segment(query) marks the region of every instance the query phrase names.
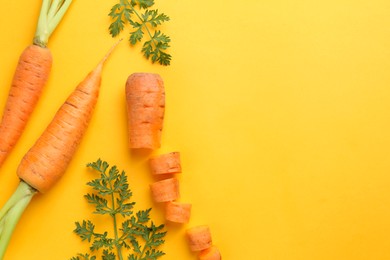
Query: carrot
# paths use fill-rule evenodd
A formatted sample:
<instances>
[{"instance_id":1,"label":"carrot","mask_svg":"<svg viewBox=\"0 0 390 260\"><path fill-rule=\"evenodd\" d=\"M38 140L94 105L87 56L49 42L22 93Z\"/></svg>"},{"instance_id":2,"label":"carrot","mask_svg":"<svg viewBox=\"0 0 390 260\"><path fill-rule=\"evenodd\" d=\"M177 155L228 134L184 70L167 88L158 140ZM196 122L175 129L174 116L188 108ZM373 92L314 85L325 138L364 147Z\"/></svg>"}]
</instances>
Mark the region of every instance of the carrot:
<instances>
[{"instance_id":1,"label":"carrot","mask_svg":"<svg viewBox=\"0 0 390 260\"><path fill-rule=\"evenodd\" d=\"M146 73L136 73L129 76L126 83L126 98L127 106L129 147L132 148L155 149L161 147L161 136L163 125L165 106L165 92L162 78L158 74Z\"/></svg>"},{"instance_id":2,"label":"carrot","mask_svg":"<svg viewBox=\"0 0 390 260\"><path fill-rule=\"evenodd\" d=\"M181 173L182 169L181 166L180 157L180 153L178 152L171 152L171 153L160 155L149 160L149 163L153 174L159 175L160 174L170 174Z\"/></svg>"},{"instance_id":3,"label":"carrot","mask_svg":"<svg viewBox=\"0 0 390 260\"><path fill-rule=\"evenodd\" d=\"M71 0L59 1L51 1L43 0L36 33L32 45L27 46L21 54L16 68L8 95L2 118L0 125L0 164L1 166L20 138L37 103L44 87L49 77L52 65L52 55L47 45L50 36L62 18L71 3Z\"/></svg>"},{"instance_id":4,"label":"carrot","mask_svg":"<svg viewBox=\"0 0 390 260\"><path fill-rule=\"evenodd\" d=\"M221 260L221 255L219 249L214 245L213 244L210 248L203 250L199 253L198 258L200 260Z\"/></svg>"},{"instance_id":5,"label":"carrot","mask_svg":"<svg viewBox=\"0 0 390 260\"><path fill-rule=\"evenodd\" d=\"M189 245L191 251L201 251L210 248L212 245L212 239L210 230L208 226L206 225L199 225L201 226L197 226L187 229L186 234L188 239Z\"/></svg>"},{"instance_id":6,"label":"carrot","mask_svg":"<svg viewBox=\"0 0 390 260\"><path fill-rule=\"evenodd\" d=\"M165 218L169 221L179 223L188 223L190 219L192 205L188 203L175 202L171 201L173 202L168 202L166 203L165 212Z\"/></svg>"},{"instance_id":7,"label":"carrot","mask_svg":"<svg viewBox=\"0 0 390 260\"><path fill-rule=\"evenodd\" d=\"M50 123L32 147L23 158L17 170L17 174L21 181L17 189L0 211L0 259L2 259L14 229L21 215L33 196L38 192L44 193L52 187L64 173L82 138L87 128L98 98L102 72L104 63L116 45L111 48L111 49L101 61L74 90L59 109Z\"/></svg>"},{"instance_id":8,"label":"carrot","mask_svg":"<svg viewBox=\"0 0 390 260\"><path fill-rule=\"evenodd\" d=\"M155 202L164 202L173 201L180 197L179 188L179 183L177 178L169 178L159 181L155 182L151 184L150 185L152 196Z\"/></svg>"}]
</instances>

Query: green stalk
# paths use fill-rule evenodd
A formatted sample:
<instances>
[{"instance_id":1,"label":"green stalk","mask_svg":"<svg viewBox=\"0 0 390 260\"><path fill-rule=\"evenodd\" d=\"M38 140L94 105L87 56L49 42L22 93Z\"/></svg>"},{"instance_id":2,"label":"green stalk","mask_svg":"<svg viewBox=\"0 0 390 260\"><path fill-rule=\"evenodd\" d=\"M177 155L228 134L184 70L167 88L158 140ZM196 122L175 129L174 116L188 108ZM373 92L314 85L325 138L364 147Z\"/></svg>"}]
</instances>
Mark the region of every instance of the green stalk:
<instances>
[{"instance_id":1,"label":"green stalk","mask_svg":"<svg viewBox=\"0 0 390 260\"><path fill-rule=\"evenodd\" d=\"M0 259L3 259L5 253L13 232L22 214L34 195L38 192L22 180L20 182L16 190L5 204L0 210Z\"/></svg>"},{"instance_id":2,"label":"green stalk","mask_svg":"<svg viewBox=\"0 0 390 260\"><path fill-rule=\"evenodd\" d=\"M49 38L54 31L57 27L70 5L73 0L42 0L42 4L38 20L37 27L35 35L33 42L34 44L42 47L46 47L48 43Z\"/></svg>"},{"instance_id":3,"label":"green stalk","mask_svg":"<svg viewBox=\"0 0 390 260\"><path fill-rule=\"evenodd\" d=\"M113 215L112 213L113 220L115 241L115 245L117 249L118 256L120 260L123 260L122 251L121 252L121 247L119 244L119 240L118 231L116 215L115 212ZM114 212L115 210L115 198L114 193L111 193L111 198L112 208ZM110 188L113 189L111 182L110 184Z\"/></svg>"}]
</instances>

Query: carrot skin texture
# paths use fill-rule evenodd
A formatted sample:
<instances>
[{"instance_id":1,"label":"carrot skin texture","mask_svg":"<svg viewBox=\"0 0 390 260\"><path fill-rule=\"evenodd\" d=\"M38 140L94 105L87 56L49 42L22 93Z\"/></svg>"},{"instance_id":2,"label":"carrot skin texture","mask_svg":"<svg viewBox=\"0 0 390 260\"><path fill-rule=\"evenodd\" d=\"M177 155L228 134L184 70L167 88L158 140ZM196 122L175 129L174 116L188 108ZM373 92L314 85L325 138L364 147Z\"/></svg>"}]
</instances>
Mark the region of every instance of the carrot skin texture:
<instances>
[{"instance_id":1,"label":"carrot skin texture","mask_svg":"<svg viewBox=\"0 0 390 260\"><path fill-rule=\"evenodd\" d=\"M199 253L198 258L200 260L221 260L221 255L219 249L214 245L213 244L210 248L203 250Z\"/></svg>"},{"instance_id":2,"label":"carrot skin texture","mask_svg":"<svg viewBox=\"0 0 390 260\"><path fill-rule=\"evenodd\" d=\"M102 61L76 88L67 99L57 112L53 119L33 146L23 158L17 170L17 175L32 187L43 193L50 189L64 173L81 140L83 135L86 130L98 98L103 65Z\"/></svg>"},{"instance_id":3,"label":"carrot skin texture","mask_svg":"<svg viewBox=\"0 0 390 260\"><path fill-rule=\"evenodd\" d=\"M177 178L169 178L159 181L155 182L151 184L150 185L152 196L155 202L164 202L173 201L179 198L180 194L179 189L179 182Z\"/></svg>"},{"instance_id":4,"label":"carrot skin texture","mask_svg":"<svg viewBox=\"0 0 390 260\"><path fill-rule=\"evenodd\" d=\"M158 74L148 73L134 73L129 76L126 82L126 94L129 140L129 148L134 149L149 149L153 150L161 147L161 136L163 125L165 106L165 92L162 78Z\"/></svg>"},{"instance_id":5,"label":"carrot skin texture","mask_svg":"<svg viewBox=\"0 0 390 260\"><path fill-rule=\"evenodd\" d=\"M52 56L49 49L35 45L29 45L22 53L19 59L13 78L0 125L0 164L1 166L18 141L38 101L44 87L48 79L52 65Z\"/></svg>"},{"instance_id":6,"label":"carrot skin texture","mask_svg":"<svg viewBox=\"0 0 390 260\"><path fill-rule=\"evenodd\" d=\"M165 216L166 220L173 222L180 223L189 223L191 212L192 205L188 203L175 202L171 201L172 202L167 202L165 206Z\"/></svg>"},{"instance_id":7,"label":"carrot skin texture","mask_svg":"<svg viewBox=\"0 0 390 260\"><path fill-rule=\"evenodd\" d=\"M212 239L210 230L208 226L206 225L199 225L201 226L197 226L187 229L186 233L188 240L189 246L191 251L201 251L210 248L212 245Z\"/></svg>"},{"instance_id":8,"label":"carrot skin texture","mask_svg":"<svg viewBox=\"0 0 390 260\"><path fill-rule=\"evenodd\" d=\"M152 173L153 174L157 175L164 174L172 174L181 173L182 171L181 163L180 158L180 153L178 152L172 152L170 153L164 154L150 159L149 162Z\"/></svg>"}]
</instances>

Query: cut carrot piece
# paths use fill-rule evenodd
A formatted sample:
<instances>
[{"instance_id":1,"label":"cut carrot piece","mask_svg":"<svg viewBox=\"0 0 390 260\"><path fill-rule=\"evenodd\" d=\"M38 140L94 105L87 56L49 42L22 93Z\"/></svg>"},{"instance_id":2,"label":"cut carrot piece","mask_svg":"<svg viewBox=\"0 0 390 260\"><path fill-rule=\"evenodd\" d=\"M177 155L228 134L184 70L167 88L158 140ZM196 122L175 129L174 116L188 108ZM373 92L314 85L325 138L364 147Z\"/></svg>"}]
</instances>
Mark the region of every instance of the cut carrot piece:
<instances>
[{"instance_id":1,"label":"cut carrot piece","mask_svg":"<svg viewBox=\"0 0 390 260\"><path fill-rule=\"evenodd\" d=\"M188 238L189 246L191 251L201 251L210 248L212 245L212 239L210 230L208 226L206 225L203 225L199 226L193 227L189 229L188 228L186 233Z\"/></svg>"},{"instance_id":2,"label":"cut carrot piece","mask_svg":"<svg viewBox=\"0 0 390 260\"><path fill-rule=\"evenodd\" d=\"M161 147L161 134L163 126L164 113L165 109L165 92L162 78L158 74L148 73L134 73L128 77L126 84L126 95L128 122L129 144L129 148L154 149Z\"/></svg>"},{"instance_id":3,"label":"cut carrot piece","mask_svg":"<svg viewBox=\"0 0 390 260\"><path fill-rule=\"evenodd\" d=\"M166 207L165 216L168 221L179 223L188 223L190 218L192 205L188 203L172 202L167 202Z\"/></svg>"},{"instance_id":4,"label":"cut carrot piece","mask_svg":"<svg viewBox=\"0 0 390 260\"><path fill-rule=\"evenodd\" d=\"M198 259L201 260L221 260L221 255L219 249L215 246L214 245L209 248L201 251L199 255L198 254Z\"/></svg>"},{"instance_id":5,"label":"cut carrot piece","mask_svg":"<svg viewBox=\"0 0 390 260\"><path fill-rule=\"evenodd\" d=\"M153 174L159 175L160 174L170 174L181 173L182 168L181 170L180 153L178 152L171 152L171 153L160 155L156 157L150 159L149 163Z\"/></svg>"},{"instance_id":6,"label":"cut carrot piece","mask_svg":"<svg viewBox=\"0 0 390 260\"><path fill-rule=\"evenodd\" d=\"M179 183L177 178L171 178L159 181L158 181L150 185L151 193L152 191L152 196L155 202L164 202L173 201L179 198L180 193L179 192Z\"/></svg>"}]
</instances>

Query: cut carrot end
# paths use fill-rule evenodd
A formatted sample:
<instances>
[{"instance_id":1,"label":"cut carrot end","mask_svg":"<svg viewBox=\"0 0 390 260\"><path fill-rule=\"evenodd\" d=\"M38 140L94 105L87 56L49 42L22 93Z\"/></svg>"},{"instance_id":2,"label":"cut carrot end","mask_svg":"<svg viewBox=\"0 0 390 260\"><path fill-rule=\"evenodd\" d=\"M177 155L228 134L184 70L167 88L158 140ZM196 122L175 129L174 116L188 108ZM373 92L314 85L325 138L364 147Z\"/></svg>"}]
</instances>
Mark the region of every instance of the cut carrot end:
<instances>
[{"instance_id":1,"label":"cut carrot end","mask_svg":"<svg viewBox=\"0 0 390 260\"><path fill-rule=\"evenodd\" d=\"M182 169L180 159L180 153L178 152L172 152L170 153L161 155L150 159L149 162L152 173L156 175L165 174L172 174L181 173Z\"/></svg>"},{"instance_id":2,"label":"cut carrot end","mask_svg":"<svg viewBox=\"0 0 390 260\"><path fill-rule=\"evenodd\" d=\"M219 249L215 246L214 245L209 248L201 251L198 256L198 259L201 260L221 260L221 255Z\"/></svg>"},{"instance_id":3,"label":"cut carrot end","mask_svg":"<svg viewBox=\"0 0 390 260\"><path fill-rule=\"evenodd\" d=\"M174 202L167 202L165 209L165 214L166 220L177 223L188 223L190 219L192 205L188 203Z\"/></svg>"},{"instance_id":4,"label":"cut carrot end","mask_svg":"<svg viewBox=\"0 0 390 260\"><path fill-rule=\"evenodd\" d=\"M202 226L198 226L187 229L186 233L188 240L189 246L191 251L201 251L210 248L212 245L212 239L210 230L208 226L206 225L200 225Z\"/></svg>"},{"instance_id":5,"label":"cut carrot end","mask_svg":"<svg viewBox=\"0 0 390 260\"><path fill-rule=\"evenodd\" d=\"M126 98L128 123L128 139L130 149L143 149L154 150L161 147L161 138L163 126L165 106L165 93L163 81L159 74L150 73L134 73L129 76L126 82L125 90L126 94Z\"/></svg>"},{"instance_id":6,"label":"cut carrot end","mask_svg":"<svg viewBox=\"0 0 390 260\"><path fill-rule=\"evenodd\" d=\"M180 193L179 192L179 183L177 178L171 178L159 181L158 181L150 185L152 196L155 202L164 202L173 201L179 198Z\"/></svg>"}]
</instances>

